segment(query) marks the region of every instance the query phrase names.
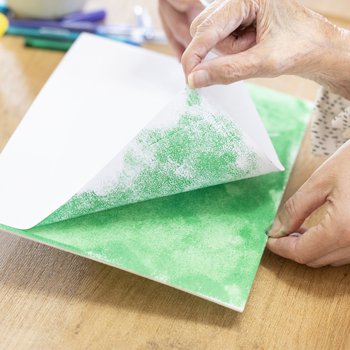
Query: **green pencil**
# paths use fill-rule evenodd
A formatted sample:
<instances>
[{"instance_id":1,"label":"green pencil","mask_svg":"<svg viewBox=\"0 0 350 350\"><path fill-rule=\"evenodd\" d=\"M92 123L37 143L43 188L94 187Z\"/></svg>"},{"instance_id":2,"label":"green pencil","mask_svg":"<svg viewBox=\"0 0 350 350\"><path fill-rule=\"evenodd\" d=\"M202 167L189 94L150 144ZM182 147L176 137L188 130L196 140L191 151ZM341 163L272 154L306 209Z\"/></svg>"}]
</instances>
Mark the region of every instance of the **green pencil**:
<instances>
[{"instance_id":1,"label":"green pencil","mask_svg":"<svg viewBox=\"0 0 350 350\"><path fill-rule=\"evenodd\" d=\"M51 39L46 39L29 37L25 37L25 46L29 47L59 51L68 51L72 45L74 43L71 41L63 41Z\"/></svg>"}]
</instances>

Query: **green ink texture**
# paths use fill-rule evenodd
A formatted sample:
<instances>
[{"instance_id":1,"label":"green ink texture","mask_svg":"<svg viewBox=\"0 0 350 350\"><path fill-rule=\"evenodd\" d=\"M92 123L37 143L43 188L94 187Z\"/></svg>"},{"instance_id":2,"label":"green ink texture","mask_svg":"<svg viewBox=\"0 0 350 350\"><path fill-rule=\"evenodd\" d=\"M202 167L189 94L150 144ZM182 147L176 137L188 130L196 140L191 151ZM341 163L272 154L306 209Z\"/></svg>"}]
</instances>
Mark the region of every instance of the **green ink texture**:
<instances>
[{"instance_id":1,"label":"green ink texture","mask_svg":"<svg viewBox=\"0 0 350 350\"><path fill-rule=\"evenodd\" d=\"M6 232L16 232L23 236L100 261L119 268L125 269L241 311L246 303L266 242L264 231L272 222L278 206L303 133L310 109L309 105L301 100L251 85L250 92L282 162L287 171L210 187L124 206L48 225L42 225L27 231L23 231L2 227ZM189 189L191 182L190 173L200 176L204 184L210 176L221 176L224 172L236 172L237 153L233 145L242 137L219 115L210 115L205 121L190 113L182 115L170 133L163 130L147 130L135 140L134 147L127 150L123 156L125 167L118 184L123 190L118 200L122 201L134 196L155 191L161 196L163 190L174 186L178 189ZM140 165L143 161L139 151L142 144L153 147L148 155L159 165L154 169L149 163ZM98 198L90 193L84 199L74 198L76 206L87 200L99 206ZM191 108L202 103L194 93L186 101ZM136 179L137 185L131 189L126 185L128 176ZM249 167L257 166L256 161L247 148ZM199 137L204 137L204 152L195 140ZM176 170L185 159L190 169ZM190 154L193 147L203 153L193 158ZM233 144L215 157L216 150L227 147L227 142ZM133 174L130 169L136 165L140 172ZM209 136L221 133L219 138ZM216 128L217 123L222 127Z\"/></svg>"},{"instance_id":2,"label":"green ink texture","mask_svg":"<svg viewBox=\"0 0 350 350\"><path fill-rule=\"evenodd\" d=\"M175 125L159 128L150 126L142 131L123 153L122 171L112 177L117 180L104 185L106 190L97 193L93 190L85 191L74 196L71 200L43 222L45 224L56 222L133 203L166 196L233 181L252 176L258 172L259 164L255 151L235 124L229 117L214 111L209 111L203 103L202 98L197 91L192 90L175 101L175 107L168 113L177 113L177 105L185 105L179 112ZM159 118L163 118L162 112Z\"/></svg>"},{"instance_id":3,"label":"green ink texture","mask_svg":"<svg viewBox=\"0 0 350 350\"><path fill-rule=\"evenodd\" d=\"M187 101L187 105L190 107L201 104L201 97L199 93L195 90L189 90L188 93Z\"/></svg>"}]
</instances>

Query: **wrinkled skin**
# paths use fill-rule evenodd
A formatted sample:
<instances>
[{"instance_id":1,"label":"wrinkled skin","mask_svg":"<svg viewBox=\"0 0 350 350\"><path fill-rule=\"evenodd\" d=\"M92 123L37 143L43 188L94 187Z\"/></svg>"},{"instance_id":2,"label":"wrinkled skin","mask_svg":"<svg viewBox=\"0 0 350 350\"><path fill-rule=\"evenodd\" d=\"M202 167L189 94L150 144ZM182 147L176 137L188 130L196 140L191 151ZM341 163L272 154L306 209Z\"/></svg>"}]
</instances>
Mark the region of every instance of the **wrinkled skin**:
<instances>
[{"instance_id":1,"label":"wrinkled skin","mask_svg":"<svg viewBox=\"0 0 350 350\"><path fill-rule=\"evenodd\" d=\"M315 81L350 100L350 35L348 31L338 28L321 16L304 7L295 0L217 0L210 6L201 12L195 1L160 0L160 10L170 42L182 59L183 68L190 87L197 88L217 84L227 84L254 77L274 77L284 74L298 75ZM312 267L320 267L328 265L339 266L350 263L350 140L322 165L297 192L286 202L269 233L268 248L276 254ZM326 213L322 221L316 227L306 228L304 223L308 216L321 206L325 206ZM188 11L195 8L198 15L192 23L190 30L193 39L191 40L187 29L192 19ZM220 55L212 60L203 61L211 50L217 51ZM172 11L166 12L161 6L172 6ZM175 35L178 24L181 28L179 38Z\"/></svg>"},{"instance_id":2,"label":"wrinkled skin","mask_svg":"<svg viewBox=\"0 0 350 350\"><path fill-rule=\"evenodd\" d=\"M310 177L306 182L285 204L277 217L269 235L268 248L279 255L311 267L320 267L328 265L339 266L350 263L350 193L349 189L350 179L350 142L347 142ZM326 214L318 225L307 229L303 227L304 220L314 211L322 205L326 206Z\"/></svg>"},{"instance_id":3,"label":"wrinkled skin","mask_svg":"<svg viewBox=\"0 0 350 350\"><path fill-rule=\"evenodd\" d=\"M343 72L350 70L350 35L348 31L339 29L321 16L306 8L294 0L217 0L200 14L193 22L191 26L192 41L186 50L182 58L183 67L190 87L197 88L215 84L227 84L240 80L255 77L274 77L284 74L298 75L315 81L329 88L334 92L350 99L350 75ZM223 55L209 61L203 62L207 54L215 47L225 51Z\"/></svg>"}]
</instances>

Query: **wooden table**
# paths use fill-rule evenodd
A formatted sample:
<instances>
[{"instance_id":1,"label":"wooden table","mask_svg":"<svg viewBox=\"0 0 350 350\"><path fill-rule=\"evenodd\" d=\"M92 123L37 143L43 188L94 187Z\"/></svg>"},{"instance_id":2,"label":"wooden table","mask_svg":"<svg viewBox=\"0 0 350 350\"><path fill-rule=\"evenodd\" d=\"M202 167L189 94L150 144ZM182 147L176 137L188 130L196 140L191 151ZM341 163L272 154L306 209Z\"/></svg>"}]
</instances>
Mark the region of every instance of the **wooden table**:
<instances>
[{"instance_id":1,"label":"wooden table","mask_svg":"<svg viewBox=\"0 0 350 350\"><path fill-rule=\"evenodd\" d=\"M0 349L217 349L350 349L350 267L336 268L311 269L283 259L268 252L264 254L246 310L242 315L171 288L98 263L13 236L0 234ZM5 38L0 44L0 149L4 146L29 106L61 58L63 54L23 48L21 39ZM310 156L309 135L306 135L286 196L294 192L322 160ZM257 80L258 83L302 97L313 98L317 87L312 83L291 76L272 80ZM105 0L105 4L112 12L111 21L131 19L131 9L136 1L126 0ZM155 17L155 1L137 1L149 5ZM97 0L89 5L96 6L102 2Z\"/></svg>"}]
</instances>

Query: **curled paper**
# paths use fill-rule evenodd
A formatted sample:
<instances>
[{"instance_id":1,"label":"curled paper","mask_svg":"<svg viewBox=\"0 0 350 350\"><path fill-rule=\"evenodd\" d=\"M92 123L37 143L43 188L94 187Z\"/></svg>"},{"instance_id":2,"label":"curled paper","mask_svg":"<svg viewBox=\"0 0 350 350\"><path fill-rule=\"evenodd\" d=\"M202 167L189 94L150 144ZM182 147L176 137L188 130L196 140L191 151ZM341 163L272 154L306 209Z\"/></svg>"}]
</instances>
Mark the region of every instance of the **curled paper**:
<instances>
[{"instance_id":1,"label":"curled paper","mask_svg":"<svg viewBox=\"0 0 350 350\"><path fill-rule=\"evenodd\" d=\"M86 34L82 35L45 86L0 157L0 223L14 228L25 229L41 224L51 223L138 202L283 170L267 133L243 84L239 83L228 87L213 87L197 91L183 90L182 73L176 62L169 58L140 49L117 43L111 46L109 41ZM96 46L96 54L92 58L84 54L92 41ZM161 71L162 66L169 66L169 59L175 71ZM165 75L174 77L170 88ZM114 59L119 65L111 64ZM99 54L99 46L104 53Z\"/></svg>"},{"instance_id":2,"label":"curled paper","mask_svg":"<svg viewBox=\"0 0 350 350\"><path fill-rule=\"evenodd\" d=\"M184 90L158 114L155 120L145 127L135 139L128 145L87 185L68 202L44 221L45 224L64 220L124 205L185 192L205 187L226 183L260 175L273 171L279 170L264 153L260 151L256 143L236 123L233 117L211 106L202 94L198 91Z\"/></svg>"}]
</instances>

